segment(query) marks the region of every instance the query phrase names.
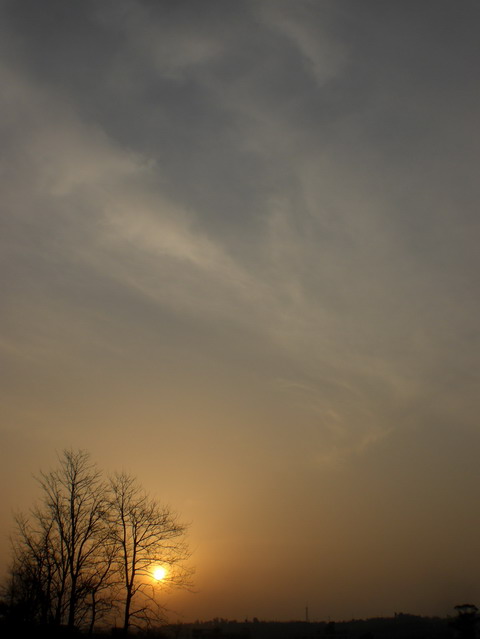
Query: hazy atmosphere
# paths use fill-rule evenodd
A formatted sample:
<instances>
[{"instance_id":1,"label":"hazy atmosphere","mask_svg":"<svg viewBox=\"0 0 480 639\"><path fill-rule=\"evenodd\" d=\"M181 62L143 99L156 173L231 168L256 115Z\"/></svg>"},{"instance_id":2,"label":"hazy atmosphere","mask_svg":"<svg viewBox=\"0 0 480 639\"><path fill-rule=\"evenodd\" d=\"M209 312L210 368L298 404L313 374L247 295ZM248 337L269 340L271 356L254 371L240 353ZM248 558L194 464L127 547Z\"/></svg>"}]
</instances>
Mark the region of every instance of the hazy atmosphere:
<instances>
[{"instance_id":1,"label":"hazy atmosphere","mask_svg":"<svg viewBox=\"0 0 480 639\"><path fill-rule=\"evenodd\" d=\"M189 522L195 592L178 592L168 599L174 618L303 619L308 604L311 619L346 619L404 612L446 615L456 603L480 601L480 530L479 201L480 3L470 0L0 0L0 180L1 312L0 569L6 572L13 512L30 508L37 494L34 474L53 467L64 448L87 450L105 470L125 469Z\"/></svg>"}]
</instances>

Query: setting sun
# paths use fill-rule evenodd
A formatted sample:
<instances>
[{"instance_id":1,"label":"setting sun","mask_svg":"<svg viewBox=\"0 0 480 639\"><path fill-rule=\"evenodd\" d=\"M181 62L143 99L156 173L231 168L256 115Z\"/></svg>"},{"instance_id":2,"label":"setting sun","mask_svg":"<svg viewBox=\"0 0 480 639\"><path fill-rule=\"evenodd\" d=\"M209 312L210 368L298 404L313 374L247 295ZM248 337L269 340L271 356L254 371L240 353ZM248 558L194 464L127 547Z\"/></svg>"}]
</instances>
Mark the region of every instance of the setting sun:
<instances>
[{"instance_id":1,"label":"setting sun","mask_svg":"<svg viewBox=\"0 0 480 639\"><path fill-rule=\"evenodd\" d=\"M166 577L167 571L164 567L160 566L158 566L153 569L153 576L155 580L160 581L164 579Z\"/></svg>"}]
</instances>

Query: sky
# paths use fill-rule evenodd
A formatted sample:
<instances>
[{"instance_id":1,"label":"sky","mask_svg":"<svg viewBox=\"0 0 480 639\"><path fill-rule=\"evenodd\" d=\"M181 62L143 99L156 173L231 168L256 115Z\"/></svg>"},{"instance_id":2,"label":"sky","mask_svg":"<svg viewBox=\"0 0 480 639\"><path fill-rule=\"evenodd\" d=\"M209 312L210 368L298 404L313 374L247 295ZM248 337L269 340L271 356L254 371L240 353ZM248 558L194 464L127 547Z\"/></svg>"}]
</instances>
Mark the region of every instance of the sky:
<instances>
[{"instance_id":1,"label":"sky","mask_svg":"<svg viewBox=\"0 0 480 639\"><path fill-rule=\"evenodd\" d=\"M125 470L137 476L147 490L189 522L196 590L168 597L175 619L303 619L306 604L311 620L359 618L404 613L449 615L457 603L480 603L480 511L479 232L478 207L480 5L473 0L96 0L0 0L0 289L0 487L0 565L7 566L13 511L29 509L38 494L34 474L55 467L62 449L86 449L104 471Z\"/></svg>"}]
</instances>

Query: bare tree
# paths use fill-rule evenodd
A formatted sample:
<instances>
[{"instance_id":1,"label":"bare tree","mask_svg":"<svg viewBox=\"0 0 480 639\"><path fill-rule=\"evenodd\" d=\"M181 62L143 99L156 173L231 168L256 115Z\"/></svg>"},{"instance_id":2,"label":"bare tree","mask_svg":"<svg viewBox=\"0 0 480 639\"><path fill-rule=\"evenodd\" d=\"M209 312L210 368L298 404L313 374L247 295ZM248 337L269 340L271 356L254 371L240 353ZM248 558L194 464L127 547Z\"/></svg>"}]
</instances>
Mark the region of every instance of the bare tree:
<instances>
[{"instance_id":1,"label":"bare tree","mask_svg":"<svg viewBox=\"0 0 480 639\"><path fill-rule=\"evenodd\" d=\"M108 536L105 540L96 556L85 585L86 590L88 594L87 606L85 611L90 620L87 634L92 635L97 620L109 615L115 609L117 600L117 595L119 588L119 574L116 568L118 548L110 529Z\"/></svg>"},{"instance_id":2,"label":"bare tree","mask_svg":"<svg viewBox=\"0 0 480 639\"><path fill-rule=\"evenodd\" d=\"M16 515L16 534L12 540L13 559L10 571L10 597L20 615L22 621L42 623L52 623L62 614L64 585L62 581L61 559L53 522L48 522L43 518L34 518L34 525L22 515Z\"/></svg>"},{"instance_id":3,"label":"bare tree","mask_svg":"<svg viewBox=\"0 0 480 639\"><path fill-rule=\"evenodd\" d=\"M27 517L20 515L16 517L16 528L12 543L13 555L9 581L4 589L3 602L20 622L74 626L82 627L92 634L96 623L111 616L121 608L125 632L132 625L145 624L159 616L158 585L151 574L154 567L162 566L168 570L168 576L162 583L174 586L188 586L188 573L182 562L188 555L185 539L186 527L171 510L149 497L134 478L125 474L117 474L107 484L87 452L66 450L59 458L59 465L54 471L39 474L38 481L42 490L40 500Z\"/></svg>"},{"instance_id":4,"label":"bare tree","mask_svg":"<svg viewBox=\"0 0 480 639\"><path fill-rule=\"evenodd\" d=\"M13 540L12 586L17 590L15 597L19 602L21 592L32 621L40 623L66 624L71 627L85 619L88 613L95 615L91 604L92 592L99 593L112 565L112 558L108 564L105 553L107 546L111 551L112 540L106 515L108 503L107 487L101 478L101 474L84 451L75 452L67 450L60 456L58 468L48 473L41 473L37 479L42 489L41 502L32 509L29 517L19 515L16 519L16 533Z\"/></svg>"},{"instance_id":5,"label":"bare tree","mask_svg":"<svg viewBox=\"0 0 480 639\"><path fill-rule=\"evenodd\" d=\"M43 517L54 526L58 539L62 558L61 567L66 572L61 576L68 587L67 626L74 627L80 606L86 598L87 590L85 586L89 579L92 568L95 564L98 553L108 537L108 530L105 521L107 504L106 485L102 482L100 472L90 460L89 453L82 451L76 452L65 450L60 460L59 468L48 473L41 473L39 481L43 491L43 500L42 509L38 511L37 518Z\"/></svg>"},{"instance_id":6,"label":"bare tree","mask_svg":"<svg viewBox=\"0 0 480 639\"><path fill-rule=\"evenodd\" d=\"M109 512L112 519L115 538L115 543L119 545L118 568L123 578L123 628L125 632L139 620L148 622L159 610L152 570L157 566L164 566L168 571L168 581L170 585L183 586L188 584L188 572L184 567L183 562L188 556L188 549L185 541L186 525L179 522L177 515L169 509L148 496L134 478L124 473L114 475L111 481L111 502Z\"/></svg>"}]
</instances>

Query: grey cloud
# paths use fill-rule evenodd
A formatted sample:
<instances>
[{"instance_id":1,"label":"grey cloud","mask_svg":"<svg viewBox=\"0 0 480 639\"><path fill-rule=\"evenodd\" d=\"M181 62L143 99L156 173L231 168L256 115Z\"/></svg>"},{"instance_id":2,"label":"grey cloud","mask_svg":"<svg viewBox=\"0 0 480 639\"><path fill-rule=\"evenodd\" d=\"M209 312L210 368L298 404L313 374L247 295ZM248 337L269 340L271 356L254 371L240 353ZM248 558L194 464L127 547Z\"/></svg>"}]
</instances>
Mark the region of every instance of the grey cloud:
<instances>
[{"instance_id":1,"label":"grey cloud","mask_svg":"<svg viewBox=\"0 0 480 639\"><path fill-rule=\"evenodd\" d=\"M379 10L379 3L365 3L361 10L350 3L298 3L237 3L232 14L223 3L206 3L202 12L193 3L179 3L168 13L160 3L124 3L80 4L73 12L54 2L46 12L36 5L7 3L8 52L16 52L8 71L10 126L3 134L10 147L10 212L4 223L18 251L8 268L26 292L43 286L46 306L61 294L95 306L112 285L117 292L118 306L124 313L133 299L143 300L141 326L170 314L198 318L215 328L225 320L259 341L268 336L269 358L292 363L292 374L284 370L288 389L307 388L312 414L339 433L358 431L363 442L398 420L397 402L412 402L446 383L437 369L455 365L463 372L471 366L470 351L477 346L473 321L478 307L473 295L476 268L474 203L478 199L469 159L476 156L477 142L470 132L475 110L470 98L472 76L462 67L466 57L478 56L469 30L461 47L453 36L444 50L439 45L449 6L441 2L435 15L403 6ZM456 91L446 92L442 73L451 78Z\"/></svg>"}]
</instances>

